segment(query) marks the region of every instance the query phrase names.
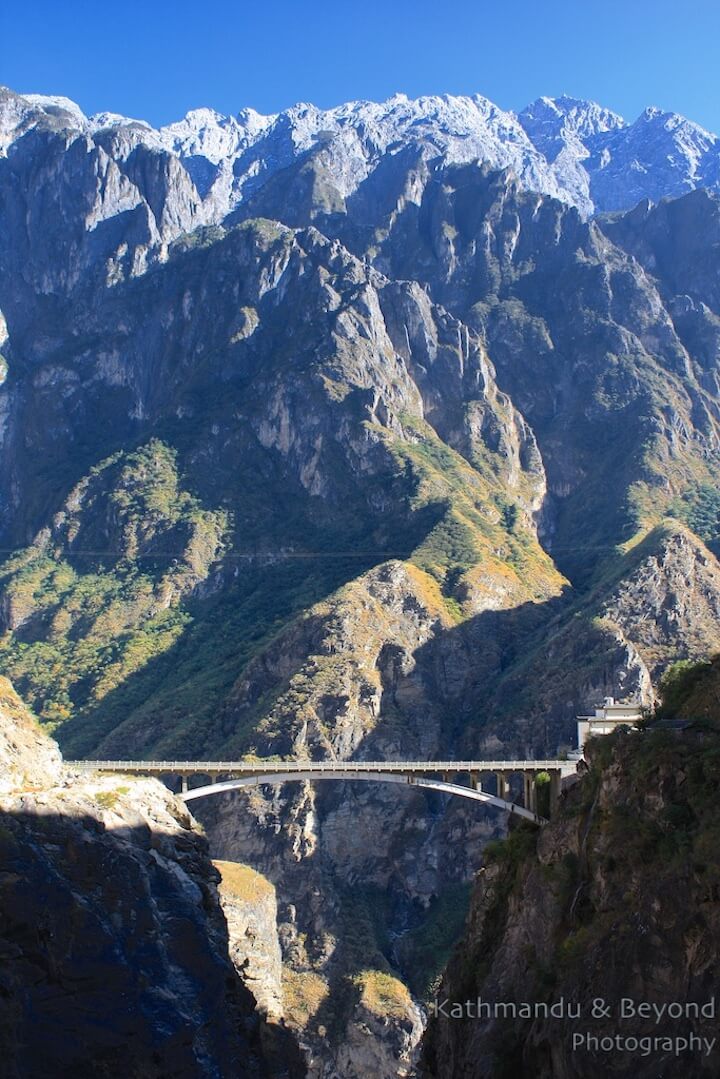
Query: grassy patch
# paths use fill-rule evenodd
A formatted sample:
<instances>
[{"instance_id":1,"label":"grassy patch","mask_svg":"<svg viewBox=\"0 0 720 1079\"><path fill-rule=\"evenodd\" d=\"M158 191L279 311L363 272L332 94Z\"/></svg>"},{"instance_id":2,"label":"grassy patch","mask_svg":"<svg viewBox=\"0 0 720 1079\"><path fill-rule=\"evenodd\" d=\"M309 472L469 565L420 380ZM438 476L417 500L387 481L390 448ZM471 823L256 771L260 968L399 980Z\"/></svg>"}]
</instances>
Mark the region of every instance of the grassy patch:
<instances>
[{"instance_id":1,"label":"grassy patch","mask_svg":"<svg viewBox=\"0 0 720 1079\"><path fill-rule=\"evenodd\" d=\"M225 894L230 898L236 898L248 903L263 901L269 899L274 899L275 889L271 882L261 874L245 864L221 860L213 860L213 864L221 875L220 890L221 894Z\"/></svg>"},{"instance_id":2,"label":"grassy patch","mask_svg":"<svg viewBox=\"0 0 720 1079\"><path fill-rule=\"evenodd\" d=\"M129 792L130 788L126 786L120 786L110 790L98 791L94 796L95 800L100 807L104 809L111 809L115 808L120 798Z\"/></svg>"},{"instance_id":3,"label":"grassy patch","mask_svg":"<svg viewBox=\"0 0 720 1079\"><path fill-rule=\"evenodd\" d=\"M295 971L284 965L282 975L282 985L284 1016L293 1027L303 1029L318 1012L328 996L328 983L319 975L310 971Z\"/></svg>"},{"instance_id":4,"label":"grassy patch","mask_svg":"<svg viewBox=\"0 0 720 1079\"><path fill-rule=\"evenodd\" d=\"M406 986L397 977L380 970L365 969L354 975L352 981L360 991L360 1001L362 1005L379 1018L401 1018L406 1015L412 1004L412 999Z\"/></svg>"}]
</instances>

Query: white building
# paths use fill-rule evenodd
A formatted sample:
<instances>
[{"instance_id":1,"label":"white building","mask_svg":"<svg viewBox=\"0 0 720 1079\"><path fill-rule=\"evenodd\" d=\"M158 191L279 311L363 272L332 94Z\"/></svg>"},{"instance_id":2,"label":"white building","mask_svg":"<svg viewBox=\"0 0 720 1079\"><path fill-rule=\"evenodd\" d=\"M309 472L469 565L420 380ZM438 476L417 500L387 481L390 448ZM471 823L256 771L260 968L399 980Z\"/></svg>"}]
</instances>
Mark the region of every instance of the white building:
<instances>
[{"instance_id":1,"label":"white building","mask_svg":"<svg viewBox=\"0 0 720 1079\"><path fill-rule=\"evenodd\" d=\"M591 716L577 716L578 744L578 750L570 756L582 756L583 747L588 738L593 736L610 734L619 726L624 725L633 728L642 717L642 712L640 704L636 702L622 704L616 703L613 697L606 697L602 706L595 709L595 714Z\"/></svg>"}]
</instances>

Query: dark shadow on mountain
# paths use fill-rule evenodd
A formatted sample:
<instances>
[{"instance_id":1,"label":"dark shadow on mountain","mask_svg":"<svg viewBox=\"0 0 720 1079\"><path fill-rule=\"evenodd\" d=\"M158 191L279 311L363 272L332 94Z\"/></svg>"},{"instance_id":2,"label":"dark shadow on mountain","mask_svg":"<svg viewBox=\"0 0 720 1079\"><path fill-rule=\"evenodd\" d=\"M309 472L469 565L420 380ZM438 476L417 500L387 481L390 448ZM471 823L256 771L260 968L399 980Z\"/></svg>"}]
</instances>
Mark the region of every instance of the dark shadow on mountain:
<instances>
[{"instance_id":1,"label":"dark shadow on mountain","mask_svg":"<svg viewBox=\"0 0 720 1079\"><path fill-rule=\"evenodd\" d=\"M149 661L94 705L87 703L90 684L78 683L75 688L78 713L53 733L67 757L91 756L103 740L112 735L113 747L104 746L103 754L113 757L141 757L166 737L172 740L173 757L206 758L226 736L220 704L248 662L298 615L389 556L405 559L442 516L445 507L438 503L405 514L388 516L378 536L378 522L363 535L362 520L343 534L330 530L330 521L316 520L311 533L316 544L272 553L259 550L244 556L230 552L212 581L199 585L195 595L184 606L191 621L174 646ZM388 535L393 518L398 524L395 536ZM394 549L371 549L375 545L392 543ZM250 728L253 717L247 717L246 727Z\"/></svg>"},{"instance_id":2,"label":"dark shadow on mountain","mask_svg":"<svg viewBox=\"0 0 720 1079\"><path fill-rule=\"evenodd\" d=\"M415 668L400 678L395 671L386 682L379 720L354 755L359 759L376 759L383 742L397 743L399 729L406 732L399 749L409 759L423 756L419 749L423 725L430 720L438 725L438 759L553 758L574 744L576 715L605 695L623 696L625 651L612 632L597 623L599 593L579 597L567 588L563 594L543 602L527 602L511 609L485 611L456 626L445 629L414 652ZM613 579L602 582L606 589L636 565L649 549L644 545L616 563ZM420 694L430 707L419 716L412 704Z\"/></svg>"},{"instance_id":3,"label":"dark shadow on mountain","mask_svg":"<svg viewBox=\"0 0 720 1079\"><path fill-rule=\"evenodd\" d=\"M299 1079L306 1074L295 1039L282 1025L266 1023L229 960L227 922L208 883L218 878L197 838L165 834L142 824L110 830L98 817L25 812L0 814L0 847L3 877L0 892L0 1042L3 1048L2 1075L12 1079L68 1079L80 1075L93 1079L164 1079L168 1076L210 1076L222 1079Z\"/></svg>"},{"instance_id":4,"label":"dark shadow on mountain","mask_svg":"<svg viewBox=\"0 0 720 1079\"><path fill-rule=\"evenodd\" d=\"M332 236L341 229L346 213L345 201L337 186L332 173L332 163L328 156L328 140L320 134L317 142L286 167L277 171L256 191L224 219L223 226L229 228L254 218L265 218L279 221L292 228L302 228L313 224L326 234Z\"/></svg>"}]
</instances>

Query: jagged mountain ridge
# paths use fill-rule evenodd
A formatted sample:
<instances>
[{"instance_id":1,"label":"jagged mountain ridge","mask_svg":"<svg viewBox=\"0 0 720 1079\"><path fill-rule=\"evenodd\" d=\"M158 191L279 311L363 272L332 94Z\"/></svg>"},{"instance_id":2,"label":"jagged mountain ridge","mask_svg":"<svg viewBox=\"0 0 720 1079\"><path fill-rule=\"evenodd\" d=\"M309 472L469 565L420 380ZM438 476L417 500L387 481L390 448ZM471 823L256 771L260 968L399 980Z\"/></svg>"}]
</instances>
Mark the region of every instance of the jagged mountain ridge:
<instances>
[{"instance_id":1,"label":"jagged mountain ridge","mask_svg":"<svg viewBox=\"0 0 720 1079\"><path fill-rule=\"evenodd\" d=\"M302 103L275 115L264 116L249 108L229 117L207 108L194 109L181 120L156 130L145 122L106 112L87 118L76 104L66 99L4 92L0 112L0 149L7 155L16 141L37 126L71 130L102 148L118 163L155 212L152 195L132 167L132 159L144 151L168 156L182 164L190 204L186 208L194 226L218 221L277 172L320 143L332 146L337 187L343 197L349 196L383 161L409 145L421 147L427 157L440 157L446 164L480 160L495 168L511 167L525 188L552 195L577 206L585 214L629 208L641 199L680 195L701 185L716 190L720 182L720 150L717 136L677 114L649 107L632 123L594 103L567 97L539 99L517 114L502 110L480 94L469 97L445 95L412 100L400 93L382 103L359 101L324 110ZM162 212L155 215L157 228L166 239L181 222L164 220Z\"/></svg>"}]
</instances>

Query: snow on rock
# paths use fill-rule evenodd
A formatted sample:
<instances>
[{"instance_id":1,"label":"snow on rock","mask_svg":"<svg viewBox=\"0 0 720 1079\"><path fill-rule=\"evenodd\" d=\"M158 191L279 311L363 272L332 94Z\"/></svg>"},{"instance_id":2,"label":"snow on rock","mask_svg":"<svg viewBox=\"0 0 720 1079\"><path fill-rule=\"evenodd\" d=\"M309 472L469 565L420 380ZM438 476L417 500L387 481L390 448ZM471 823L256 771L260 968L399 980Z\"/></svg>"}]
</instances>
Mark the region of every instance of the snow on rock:
<instances>
[{"instance_id":1,"label":"snow on rock","mask_svg":"<svg viewBox=\"0 0 720 1079\"><path fill-rule=\"evenodd\" d=\"M275 115L265 116L248 107L229 117L209 108L193 109L181 120L154 130L147 122L104 111L89 118L69 98L16 94L0 87L0 155L6 154L13 142L35 126L74 130L101 144L115 161L126 161L138 145L180 161L200 196L194 225L216 223L275 174L320 143L331 146L330 163L334 185L342 198L349 197L386 157L406 147L417 147L424 156L458 164L478 159L496 168L511 167L523 187L557 197L576 206L584 214L629 208L642 199L678 195L701 185L720 190L720 143L717 137L681 116L649 107L633 124L595 102L567 97L542 97L517 114L501 109L483 96L429 96L413 99L398 93L383 102L353 101L325 110L303 102Z\"/></svg>"}]
</instances>

